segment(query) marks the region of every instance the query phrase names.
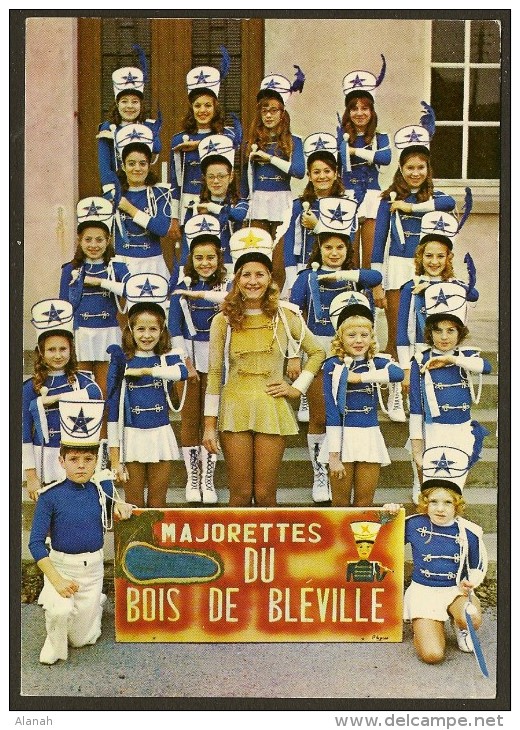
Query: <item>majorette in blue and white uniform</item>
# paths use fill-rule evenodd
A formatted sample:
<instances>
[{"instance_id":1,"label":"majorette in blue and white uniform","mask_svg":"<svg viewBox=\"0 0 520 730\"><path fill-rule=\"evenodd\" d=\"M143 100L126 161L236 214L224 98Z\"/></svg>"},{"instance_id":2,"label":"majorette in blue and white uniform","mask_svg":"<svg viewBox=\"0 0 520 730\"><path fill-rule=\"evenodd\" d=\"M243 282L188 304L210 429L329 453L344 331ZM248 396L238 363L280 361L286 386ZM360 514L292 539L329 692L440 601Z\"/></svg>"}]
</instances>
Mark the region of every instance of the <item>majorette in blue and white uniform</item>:
<instances>
[{"instance_id":1,"label":"majorette in blue and white uniform","mask_svg":"<svg viewBox=\"0 0 520 730\"><path fill-rule=\"evenodd\" d=\"M175 150L176 147L184 142L193 141L200 142L216 132L209 127L205 129L200 128L195 132L181 131L173 136L170 147L170 160L169 164L173 206L172 218L178 219L181 227L184 223L188 207L193 208L199 201L202 184L202 176L198 147L192 150L186 151ZM200 95L209 95L218 100L221 81L225 79L229 71L230 59L227 49L221 45L222 59L220 69L208 66L199 66L190 70L186 77L189 104L192 104ZM232 140L234 148L238 148L242 140L242 131L240 123L236 115L232 114L233 126L224 127L223 134Z\"/></svg>"},{"instance_id":2,"label":"majorette in blue and white uniform","mask_svg":"<svg viewBox=\"0 0 520 730\"><path fill-rule=\"evenodd\" d=\"M329 307L333 298L342 291L359 291L366 288L372 288L381 282L381 274L375 270L359 269L332 269L328 267L320 266L316 262L313 267L301 270L292 287L290 301L298 306L305 314L308 327L320 340L323 347L328 351L335 332L329 316ZM318 234L324 238L328 235L336 235L350 241L350 236L357 209L357 202L347 198L320 198L318 209Z\"/></svg>"},{"instance_id":3,"label":"majorette in blue and white uniform","mask_svg":"<svg viewBox=\"0 0 520 730\"><path fill-rule=\"evenodd\" d=\"M98 165L103 194L108 200L113 200L115 192L114 176L121 167L121 156L115 142L116 133L123 127L134 122L122 122L118 125L109 121L105 121L100 124L96 137L98 141ZM144 98L144 88L148 80L148 66L146 57L142 48L137 45L133 47L138 51L141 67L123 67L113 72L112 77L113 88L116 104L124 95L131 94L140 98L142 105ZM157 156L161 151L162 147L159 134L162 122L160 111L157 119L146 119L141 122L135 121L148 127L152 136L152 152Z\"/></svg>"},{"instance_id":4,"label":"majorette in blue and white uniform","mask_svg":"<svg viewBox=\"0 0 520 730\"><path fill-rule=\"evenodd\" d=\"M443 622L450 617L447 609L462 592L457 585L464 579L469 580L475 588L481 584L486 574L488 558L482 528L478 525L460 516L456 516L449 525L434 525L427 514L414 514L405 519L405 542L411 545L413 561L412 580L404 595L404 620L412 620L416 618L427 618ZM422 491L432 488L444 488L461 495L460 486L451 479L433 478L423 482Z\"/></svg>"},{"instance_id":5,"label":"majorette in blue and white uniform","mask_svg":"<svg viewBox=\"0 0 520 730\"><path fill-rule=\"evenodd\" d=\"M72 383L64 372L53 371L46 380L38 394L34 389L34 379L30 378L24 382L22 395L23 469L35 469L38 478L42 484L64 478L64 472L58 460L60 444L60 420L58 402L49 406L43 406L43 398L73 392L78 400L102 399L101 390L89 373L78 371L72 378ZM73 309L69 302L58 299L48 299L39 302L32 307L32 322L38 333L38 348L43 348L46 338L53 335L63 335L70 340L71 351L73 347Z\"/></svg>"},{"instance_id":6,"label":"majorette in blue and white uniform","mask_svg":"<svg viewBox=\"0 0 520 730\"><path fill-rule=\"evenodd\" d=\"M166 183L158 183L154 185L144 185L137 187L131 187L122 192L119 185L116 186L114 203L116 207L114 232L116 253L126 264L131 274L142 273L156 273L168 279L170 274L163 257L160 238L166 235L170 227L172 210L170 185ZM122 156L128 153L123 151L132 144L130 151L142 150L151 154L153 140L149 129L145 125L127 125L116 133L116 145ZM139 210L133 217L117 208L122 195L125 199Z\"/></svg>"},{"instance_id":7,"label":"majorette in blue and white uniform","mask_svg":"<svg viewBox=\"0 0 520 730\"><path fill-rule=\"evenodd\" d=\"M471 403L479 403L483 375L492 372L490 363L480 356L480 351L473 347L458 346L452 351L442 352L430 347L415 355L411 362L410 385L410 439L423 440L423 475L425 479L440 476L451 480L463 487L470 467L478 460L487 430L471 418ZM443 282L430 285L426 291L427 322L450 320L465 324L467 306L464 287L454 282ZM422 367L431 357L451 355L455 358L455 363L421 371ZM459 457L449 459L446 455L446 447L457 450ZM476 394L473 381L475 374L479 377L479 386Z\"/></svg>"},{"instance_id":8,"label":"majorette in blue and white uniform","mask_svg":"<svg viewBox=\"0 0 520 730\"><path fill-rule=\"evenodd\" d=\"M114 257L107 263L101 258L95 260L85 257L84 263L74 268L72 262L63 265L60 284L60 298L70 302L74 310L74 332L75 349L78 362L105 361L109 359L106 350L110 344L121 344L121 332L117 319L117 311L123 311L118 298L124 296L124 283L129 275L126 264ZM86 228L92 227L103 229L110 238L113 221L113 203L101 197L94 196L79 201L77 205L78 236ZM102 283L97 286L84 286L84 279L89 276L101 279Z\"/></svg>"},{"instance_id":9,"label":"majorette in blue and white uniform","mask_svg":"<svg viewBox=\"0 0 520 730\"><path fill-rule=\"evenodd\" d=\"M205 298L201 299L172 295L168 315L168 328L172 338L172 346L177 350L183 351L185 356L191 359L196 370L203 373L208 373L209 341L209 332L212 319L219 310L221 304L227 294L229 281L221 284L214 284L200 276L198 282L192 282L191 277L184 277L180 284L175 284L173 274L170 283L170 289L201 291L205 291ZM183 230L190 252L197 243L212 242L219 246L220 222L214 215L205 214L194 216L187 221Z\"/></svg>"},{"instance_id":10,"label":"majorette in blue and white uniform","mask_svg":"<svg viewBox=\"0 0 520 730\"><path fill-rule=\"evenodd\" d=\"M378 463L384 466L391 462L380 430L377 411L378 403L383 407L379 392L379 385L402 381L404 376L402 369L386 355L382 354L369 359L365 356L340 358L336 356L328 357L323 366L323 386L325 402L326 424L326 438L319 455L319 461L327 462L329 452L338 452L342 462L369 462ZM330 319L335 332L350 316L361 316L373 323L374 319L369 301L363 294L356 292L344 292L334 298L330 305ZM358 373L363 380L359 383L348 383L348 371Z\"/></svg>"},{"instance_id":11,"label":"majorette in blue and white uniform","mask_svg":"<svg viewBox=\"0 0 520 730\"><path fill-rule=\"evenodd\" d=\"M319 203L320 197L330 197L329 193L321 196L313 190L311 194L305 194L293 201L291 217L288 227L284 234L284 260L286 276L284 291L292 288L298 272L306 267L316 236L319 231L319 221L313 229L305 227L303 223L306 215L319 219ZM321 161L329 165L332 170L337 171L338 167L338 151L335 137L331 134L324 132L310 134L304 141L303 146L306 163L307 173L310 174L310 167L314 161ZM357 226L357 217L355 216L352 222L352 226L348 235L352 239ZM306 189L313 186L310 181Z\"/></svg>"},{"instance_id":12,"label":"majorette in blue and white uniform","mask_svg":"<svg viewBox=\"0 0 520 730\"><path fill-rule=\"evenodd\" d=\"M341 177L349 197L355 198L359 204L358 215L360 219L370 218L375 220L380 200L379 168L390 164L392 155L389 138L387 134L376 131L373 139L370 144L366 144L363 133L358 133L352 146L358 151L352 158L349 152L349 135L343 132L340 118L338 113L340 124L338 128L338 144L341 160ZM368 71L355 70L346 75L343 79L343 92L345 96L345 108L354 98L367 98L374 102L375 91L382 82L386 71L386 62L382 54L383 65L378 77Z\"/></svg>"},{"instance_id":13,"label":"majorette in blue and white uniform","mask_svg":"<svg viewBox=\"0 0 520 730\"><path fill-rule=\"evenodd\" d=\"M412 189L404 201L412 205L412 213L408 214L398 211L390 213L391 199L381 199L376 220L372 258L372 267L383 274L383 289L388 290L397 290L414 275L414 253L419 242L422 218L424 214L434 211L452 211L456 205L453 197L437 190L433 190L433 197L424 202L418 202L417 196L418 190ZM426 110L419 125L403 127L394 136L394 146L401 151L399 164L410 151L430 155L430 142L435 129L434 110L424 102L422 103Z\"/></svg>"},{"instance_id":14,"label":"majorette in blue and white uniform","mask_svg":"<svg viewBox=\"0 0 520 730\"><path fill-rule=\"evenodd\" d=\"M218 219L220 230L219 238L223 254L223 259L227 269L232 276L233 264L229 244L230 237L235 231L240 229L242 223L248 214L249 202L245 199L240 199L234 204L228 191L223 198L212 197L209 201L202 203L206 209L207 213ZM204 176L210 164L219 162L231 167L229 174L233 175L235 152L232 139L225 135L210 135L201 141L199 145L200 168ZM180 265L184 266L190 250L190 244L184 231L181 243ZM185 223L197 214L197 204L187 209Z\"/></svg>"},{"instance_id":15,"label":"majorette in blue and white uniform","mask_svg":"<svg viewBox=\"0 0 520 730\"><path fill-rule=\"evenodd\" d=\"M169 421L169 408L173 408L169 399L166 383L186 380L187 372L181 352L174 351L160 356L152 352L137 351L131 359L127 359L120 346L114 345L109 348L111 357L107 382L108 428L109 447L120 447L120 464L131 462L152 463L180 458L175 437ZM168 281L155 274L138 274L130 277L125 284L129 317L142 311L157 311L161 316L166 316L165 305L168 294ZM144 368L154 368L154 376L125 377L126 368Z\"/></svg>"},{"instance_id":16,"label":"majorette in blue and white uniform","mask_svg":"<svg viewBox=\"0 0 520 730\"><path fill-rule=\"evenodd\" d=\"M248 217L252 220L281 221L288 219L292 205L291 178L303 179L305 172L305 163L302 138L291 133L292 151L289 157L280 151L277 138L266 145L263 151L272 158L268 161L252 160L251 155L257 150L257 145L253 142L249 159L243 170L241 185L241 196L249 199L250 204ZM256 102L275 100L286 107L294 93L303 91L305 76L299 67L295 65L296 71L295 81L291 83L287 78L279 74L270 74L262 80Z\"/></svg>"},{"instance_id":17,"label":"majorette in blue and white uniform","mask_svg":"<svg viewBox=\"0 0 520 730\"><path fill-rule=\"evenodd\" d=\"M399 362L404 369L410 369L410 361L414 354L424 348L424 327L427 314L425 300L425 291L430 284L446 282L452 282L465 288L467 302L474 302L478 300L479 294L475 287L476 281L476 270L471 256L468 252L464 258L468 272L468 284L456 279L445 279L429 276L425 273L416 276L401 287L399 307L396 344ZM420 244L432 241L445 243L451 253L458 233L466 221L470 211L472 202L471 191L467 187L466 192L466 201L463 216L459 222L452 214L434 212L425 214L422 219ZM462 294L458 288L456 297Z\"/></svg>"}]
</instances>

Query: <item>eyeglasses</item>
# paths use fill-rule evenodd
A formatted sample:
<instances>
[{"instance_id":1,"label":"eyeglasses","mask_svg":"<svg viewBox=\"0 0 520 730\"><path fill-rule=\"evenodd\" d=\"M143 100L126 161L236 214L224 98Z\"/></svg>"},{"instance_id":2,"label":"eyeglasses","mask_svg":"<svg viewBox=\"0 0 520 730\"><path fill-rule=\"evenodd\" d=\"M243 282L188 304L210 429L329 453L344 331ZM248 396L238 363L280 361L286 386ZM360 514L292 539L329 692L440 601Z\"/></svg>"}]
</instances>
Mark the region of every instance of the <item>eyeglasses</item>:
<instances>
[{"instance_id":1,"label":"eyeglasses","mask_svg":"<svg viewBox=\"0 0 520 730\"><path fill-rule=\"evenodd\" d=\"M225 173L220 173L213 175L214 174L206 175L206 180L210 182L219 181L221 181L228 177L229 177L229 173L223 174Z\"/></svg>"},{"instance_id":2,"label":"eyeglasses","mask_svg":"<svg viewBox=\"0 0 520 730\"><path fill-rule=\"evenodd\" d=\"M261 113L264 114L269 114L273 115L283 112L282 108L278 107L262 107L261 109Z\"/></svg>"}]
</instances>

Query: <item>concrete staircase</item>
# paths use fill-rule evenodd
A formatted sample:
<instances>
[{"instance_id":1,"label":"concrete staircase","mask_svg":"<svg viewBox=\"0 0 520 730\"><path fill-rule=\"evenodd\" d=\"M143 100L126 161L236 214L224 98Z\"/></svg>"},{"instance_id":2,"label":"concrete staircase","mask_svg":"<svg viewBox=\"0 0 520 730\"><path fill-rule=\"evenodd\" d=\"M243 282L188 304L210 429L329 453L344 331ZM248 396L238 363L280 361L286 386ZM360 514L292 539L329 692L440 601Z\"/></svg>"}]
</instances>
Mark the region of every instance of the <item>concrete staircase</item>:
<instances>
[{"instance_id":1,"label":"concrete staircase","mask_svg":"<svg viewBox=\"0 0 520 730\"><path fill-rule=\"evenodd\" d=\"M467 505L465 516L483 527L490 560L488 574L490 578L496 577L497 507L498 472L497 423L498 381L496 352L482 353L493 365L493 374L484 376L481 399L478 406L473 406L472 416L486 426L490 433L485 439L481 460L473 466L469 475L464 494ZM412 473L409 454L404 448L408 435L408 423L392 423L384 414L380 414L381 427L392 461L390 465L382 469L379 485L376 491L374 502L377 506L390 501L403 503L408 515L416 510L411 498ZM278 501L280 505L294 507L313 506L311 494L312 470L307 449L306 424L300 424L300 434L289 439L279 477ZM168 491L168 507L186 507L184 492L186 477L184 464L181 460L174 462L172 484ZM27 545L34 505L27 497L24 489L22 516L23 537L22 542L22 560L31 560ZM219 497L219 504L216 509L227 504L228 496L224 462L219 454L216 469L215 482ZM109 532L106 543L106 556L109 561L113 556L113 539ZM173 414L172 424L179 444L180 423L178 414Z\"/></svg>"}]
</instances>

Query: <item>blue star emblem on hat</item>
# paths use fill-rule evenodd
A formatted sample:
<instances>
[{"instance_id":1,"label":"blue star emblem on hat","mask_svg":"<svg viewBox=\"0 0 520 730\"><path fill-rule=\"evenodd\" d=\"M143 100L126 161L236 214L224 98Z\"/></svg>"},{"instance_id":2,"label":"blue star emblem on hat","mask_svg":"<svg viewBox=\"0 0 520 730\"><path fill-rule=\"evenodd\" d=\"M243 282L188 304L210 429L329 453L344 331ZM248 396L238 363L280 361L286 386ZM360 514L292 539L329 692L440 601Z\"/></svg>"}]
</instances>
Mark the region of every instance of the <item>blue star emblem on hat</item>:
<instances>
[{"instance_id":1,"label":"blue star emblem on hat","mask_svg":"<svg viewBox=\"0 0 520 730\"><path fill-rule=\"evenodd\" d=\"M137 288L141 289L140 296L154 296L154 290L160 288L156 285L152 285L147 278L143 285L137 285Z\"/></svg>"},{"instance_id":2,"label":"blue star emblem on hat","mask_svg":"<svg viewBox=\"0 0 520 730\"><path fill-rule=\"evenodd\" d=\"M352 88L362 87L364 83L365 79L366 78L362 78L357 74L355 78L352 80L351 85L352 83Z\"/></svg>"},{"instance_id":3,"label":"blue star emblem on hat","mask_svg":"<svg viewBox=\"0 0 520 730\"><path fill-rule=\"evenodd\" d=\"M450 468L456 461L451 461L447 459L444 451L437 461L431 461L430 463L435 466L434 474L435 474L441 471L445 471L449 475L452 473Z\"/></svg>"},{"instance_id":4,"label":"blue star emblem on hat","mask_svg":"<svg viewBox=\"0 0 520 730\"><path fill-rule=\"evenodd\" d=\"M43 315L48 316L48 323L55 322L61 322L60 314L64 311L63 309L57 310L52 303L48 311L42 313Z\"/></svg>"},{"instance_id":5,"label":"blue star emblem on hat","mask_svg":"<svg viewBox=\"0 0 520 730\"><path fill-rule=\"evenodd\" d=\"M88 435L88 423L95 419L92 417L86 417L84 414L83 408L81 408L77 417L69 416L70 420L74 423L71 433L77 432L81 432Z\"/></svg>"},{"instance_id":6,"label":"blue star emblem on hat","mask_svg":"<svg viewBox=\"0 0 520 730\"><path fill-rule=\"evenodd\" d=\"M203 70L202 69L199 73L198 77L196 79L196 83L199 84L205 83L209 78L209 74L205 74Z\"/></svg>"},{"instance_id":7,"label":"blue star emblem on hat","mask_svg":"<svg viewBox=\"0 0 520 730\"><path fill-rule=\"evenodd\" d=\"M448 303L448 299L452 297L454 295L446 295L443 290L442 287L439 291L439 294L435 297L432 298L436 300L436 305L439 306L440 304L444 304L445 306L449 306Z\"/></svg>"},{"instance_id":8,"label":"blue star emblem on hat","mask_svg":"<svg viewBox=\"0 0 520 730\"><path fill-rule=\"evenodd\" d=\"M268 83L266 84L265 88L268 89L275 89L280 86L280 83L275 79L270 79Z\"/></svg>"},{"instance_id":9,"label":"blue star emblem on hat","mask_svg":"<svg viewBox=\"0 0 520 730\"><path fill-rule=\"evenodd\" d=\"M134 76L130 71L127 75L122 77L122 82L123 80L125 84L131 84L133 85L138 80L138 76Z\"/></svg>"},{"instance_id":10,"label":"blue star emblem on hat","mask_svg":"<svg viewBox=\"0 0 520 730\"><path fill-rule=\"evenodd\" d=\"M127 139L133 140L131 139L141 140L143 135L140 131L134 128L133 128L131 133L127 137Z\"/></svg>"},{"instance_id":11,"label":"blue star emblem on hat","mask_svg":"<svg viewBox=\"0 0 520 730\"><path fill-rule=\"evenodd\" d=\"M344 213L342 209L340 204L339 203L336 209L329 209L328 211L331 215L331 221L337 221L343 223L344 221L343 217Z\"/></svg>"},{"instance_id":12,"label":"blue star emblem on hat","mask_svg":"<svg viewBox=\"0 0 520 730\"><path fill-rule=\"evenodd\" d=\"M354 305L359 304L359 301L353 293L350 297L351 298L347 301L345 306L350 306Z\"/></svg>"},{"instance_id":13,"label":"blue star emblem on hat","mask_svg":"<svg viewBox=\"0 0 520 730\"><path fill-rule=\"evenodd\" d=\"M203 232L203 231L207 232L212 230L210 224L206 218L202 218L204 219L198 224L199 232Z\"/></svg>"},{"instance_id":14,"label":"blue star emblem on hat","mask_svg":"<svg viewBox=\"0 0 520 730\"><path fill-rule=\"evenodd\" d=\"M206 153L208 154L219 150L219 144L218 142L216 143L210 140L207 147Z\"/></svg>"},{"instance_id":15,"label":"blue star emblem on hat","mask_svg":"<svg viewBox=\"0 0 520 730\"><path fill-rule=\"evenodd\" d=\"M313 144L315 148L316 151L319 150L327 148L325 143L320 136Z\"/></svg>"},{"instance_id":16,"label":"blue star emblem on hat","mask_svg":"<svg viewBox=\"0 0 520 730\"><path fill-rule=\"evenodd\" d=\"M446 224L442 216L436 221L435 220L434 230L439 231L445 231L446 229Z\"/></svg>"},{"instance_id":17,"label":"blue star emblem on hat","mask_svg":"<svg viewBox=\"0 0 520 730\"><path fill-rule=\"evenodd\" d=\"M422 142L423 140L422 134L421 132L417 133L415 129L411 129L413 130L407 135L408 140L410 143L415 142Z\"/></svg>"},{"instance_id":18,"label":"blue star emblem on hat","mask_svg":"<svg viewBox=\"0 0 520 730\"><path fill-rule=\"evenodd\" d=\"M95 202L96 201L92 200L89 206L85 206L83 209L85 211L87 216L96 216L99 210L101 210L101 206L96 206Z\"/></svg>"}]
</instances>

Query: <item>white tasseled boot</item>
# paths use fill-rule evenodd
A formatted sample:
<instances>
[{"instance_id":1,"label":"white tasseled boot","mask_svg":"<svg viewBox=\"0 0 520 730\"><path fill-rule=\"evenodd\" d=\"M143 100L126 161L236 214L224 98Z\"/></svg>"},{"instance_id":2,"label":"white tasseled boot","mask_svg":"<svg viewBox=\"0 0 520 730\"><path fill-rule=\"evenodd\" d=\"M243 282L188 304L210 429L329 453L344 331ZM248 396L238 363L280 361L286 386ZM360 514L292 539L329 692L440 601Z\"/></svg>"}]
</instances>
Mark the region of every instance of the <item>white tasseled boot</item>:
<instances>
[{"instance_id":1,"label":"white tasseled boot","mask_svg":"<svg viewBox=\"0 0 520 730\"><path fill-rule=\"evenodd\" d=\"M200 485L201 479L201 468L199 458L200 446L193 446L189 447L182 447L183 456L187 472L186 495L186 501L189 503L202 502L202 497Z\"/></svg>"},{"instance_id":2,"label":"white tasseled boot","mask_svg":"<svg viewBox=\"0 0 520 730\"><path fill-rule=\"evenodd\" d=\"M202 445L200 449L202 470L201 475L201 482L202 502L205 504L216 504L218 501L218 496L214 484L214 476L217 458L216 454L212 454Z\"/></svg>"},{"instance_id":3,"label":"white tasseled boot","mask_svg":"<svg viewBox=\"0 0 520 730\"><path fill-rule=\"evenodd\" d=\"M395 422L406 422L407 418L404 408L402 392L402 387L400 382L395 382L393 383L389 383L388 390L389 390L387 407L388 411L388 415L391 420Z\"/></svg>"},{"instance_id":4,"label":"white tasseled boot","mask_svg":"<svg viewBox=\"0 0 520 730\"><path fill-rule=\"evenodd\" d=\"M326 502L331 501L331 495L330 486L326 464L319 462L317 458L321 447L325 438L325 434L308 434L307 438L310 457L313 468L314 476L312 490L312 498L315 503Z\"/></svg>"}]
</instances>

